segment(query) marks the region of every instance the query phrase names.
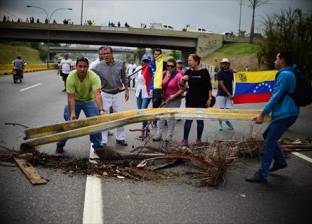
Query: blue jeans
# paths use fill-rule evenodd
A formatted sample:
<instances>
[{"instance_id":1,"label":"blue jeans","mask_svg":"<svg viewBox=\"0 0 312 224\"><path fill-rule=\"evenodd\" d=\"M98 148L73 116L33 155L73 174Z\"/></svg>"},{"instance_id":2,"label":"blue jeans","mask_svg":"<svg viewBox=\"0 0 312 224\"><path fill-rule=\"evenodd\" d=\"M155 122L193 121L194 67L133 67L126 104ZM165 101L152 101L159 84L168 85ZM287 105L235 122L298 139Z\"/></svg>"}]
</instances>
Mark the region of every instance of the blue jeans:
<instances>
[{"instance_id":1,"label":"blue jeans","mask_svg":"<svg viewBox=\"0 0 312 224\"><path fill-rule=\"evenodd\" d=\"M293 117L290 117L274 121L272 121L265 131L263 135L264 141L264 148L263 155L261 163L261 166L259 170L260 175L262 175L265 179L269 174L269 169L272 161L274 158L274 162L278 164L285 164L287 163L281 150L278 144L278 141L281 137L287 130L290 126L294 124L297 118L297 116Z\"/></svg>"},{"instance_id":2,"label":"blue jeans","mask_svg":"<svg viewBox=\"0 0 312 224\"><path fill-rule=\"evenodd\" d=\"M99 115L99 111L95 101L76 101L75 106L75 110L77 119L78 119L80 114L81 110L85 113L86 117L90 117ZM96 150L100 150L102 149L101 142L101 134L100 132L98 133L90 134L90 140L93 144L93 148ZM70 114L68 109L68 105L66 105L64 109L64 119L67 121L71 120L70 119ZM59 141L57 144L58 147L64 147L66 143L67 140L61 140L63 141Z\"/></svg>"},{"instance_id":3,"label":"blue jeans","mask_svg":"<svg viewBox=\"0 0 312 224\"><path fill-rule=\"evenodd\" d=\"M151 98L142 98L142 96L141 91L139 95L136 99L137 99L137 108L140 109L146 109L148 106L151 100ZM143 127L144 129L147 124L146 120L144 123L143 121Z\"/></svg>"}]
</instances>

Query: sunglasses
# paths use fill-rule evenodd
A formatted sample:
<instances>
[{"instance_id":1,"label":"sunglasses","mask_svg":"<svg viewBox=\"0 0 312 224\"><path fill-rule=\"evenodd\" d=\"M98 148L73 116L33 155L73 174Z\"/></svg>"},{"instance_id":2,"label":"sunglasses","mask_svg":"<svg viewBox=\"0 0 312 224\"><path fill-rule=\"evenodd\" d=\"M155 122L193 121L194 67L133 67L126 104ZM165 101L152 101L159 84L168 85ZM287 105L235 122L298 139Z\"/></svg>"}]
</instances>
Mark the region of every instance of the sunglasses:
<instances>
[{"instance_id":1,"label":"sunglasses","mask_svg":"<svg viewBox=\"0 0 312 224\"><path fill-rule=\"evenodd\" d=\"M174 67L176 66L172 65L167 65L167 67L175 68Z\"/></svg>"}]
</instances>

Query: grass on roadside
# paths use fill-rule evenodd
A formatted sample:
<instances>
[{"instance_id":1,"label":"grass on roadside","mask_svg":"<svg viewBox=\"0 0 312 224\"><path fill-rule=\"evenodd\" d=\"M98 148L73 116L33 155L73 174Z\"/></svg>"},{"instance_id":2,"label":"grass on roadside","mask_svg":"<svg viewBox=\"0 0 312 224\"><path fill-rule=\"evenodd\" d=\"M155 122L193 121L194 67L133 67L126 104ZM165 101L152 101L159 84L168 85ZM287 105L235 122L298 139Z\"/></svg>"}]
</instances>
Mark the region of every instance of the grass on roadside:
<instances>
[{"instance_id":1,"label":"grass on roadside","mask_svg":"<svg viewBox=\"0 0 312 224\"><path fill-rule=\"evenodd\" d=\"M19 55L28 63L32 63L37 64L42 63L42 62L39 56L39 51L35 49L29 47L23 46L14 46L0 43L0 64L9 64Z\"/></svg>"},{"instance_id":2,"label":"grass on roadside","mask_svg":"<svg viewBox=\"0 0 312 224\"><path fill-rule=\"evenodd\" d=\"M257 53L258 49L259 51L259 46L255 44L243 43L236 43L232 44L226 44L221 48L216 51L216 52L221 53L227 55L235 55L246 54L250 54Z\"/></svg>"}]
</instances>

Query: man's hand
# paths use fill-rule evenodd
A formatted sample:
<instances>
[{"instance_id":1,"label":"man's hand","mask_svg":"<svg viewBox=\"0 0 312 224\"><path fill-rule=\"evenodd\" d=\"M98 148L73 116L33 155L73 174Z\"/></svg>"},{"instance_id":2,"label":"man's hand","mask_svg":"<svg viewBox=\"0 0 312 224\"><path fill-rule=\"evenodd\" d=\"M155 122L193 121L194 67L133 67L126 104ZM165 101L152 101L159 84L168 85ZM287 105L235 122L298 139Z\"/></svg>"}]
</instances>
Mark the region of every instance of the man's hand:
<instances>
[{"instance_id":1,"label":"man's hand","mask_svg":"<svg viewBox=\"0 0 312 224\"><path fill-rule=\"evenodd\" d=\"M209 108L211 106L212 98L209 98L206 103L206 107Z\"/></svg>"},{"instance_id":2,"label":"man's hand","mask_svg":"<svg viewBox=\"0 0 312 224\"><path fill-rule=\"evenodd\" d=\"M264 115L261 113L259 114L254 118L252 119L256 122L254 123L261 124L264 122Z\"/></svg>"},{"instance_id":3,"label":"man's hand","mask_svg":"<svg viewBox=\"0 0 312 224\"><path fill-rule=\"evenodd\" d=\"M77 118L75 114L73 113L71 113L70 118L70 120L76 120Z\"/></svg>"},{"instance_id":4,"label":"man's hand","mask_svg":"<svg viewBox=\"0 0 312 224\"><path fill-rule=\"evenodd\" d=\"M129 99L129 90L127 88L125 91L125 101L128 101Z\"/></svg>"}]
</instances>

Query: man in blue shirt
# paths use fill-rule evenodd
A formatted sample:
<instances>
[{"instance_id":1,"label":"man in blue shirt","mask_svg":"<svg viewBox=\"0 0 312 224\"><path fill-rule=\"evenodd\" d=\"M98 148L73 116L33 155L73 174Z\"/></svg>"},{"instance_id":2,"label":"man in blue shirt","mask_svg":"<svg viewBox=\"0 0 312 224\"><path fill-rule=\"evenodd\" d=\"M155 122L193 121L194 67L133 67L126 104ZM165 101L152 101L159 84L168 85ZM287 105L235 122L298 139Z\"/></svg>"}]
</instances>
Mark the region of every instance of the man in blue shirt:
<instances>
[{"instance_id":1,"label":"man in blue shirt","mask_svg":"<svg viewBox=\"0 0 312 224\"><path fill-rule=\"evenodd\" d=\"M221 60L220 69L218 73L217 72L218 88L216 100L216 106L221 109L231 109L233 106L232 100L233 94L233 79L234 81L233 71L230 67L230 62L228 58L224 58ZM230 130L233 130L234 128L231 122L227 120L225 122ZM218 126L219 132L223 130L222 120L219 120L219 128Z\"/></svg>"},{"instance_id":2,"label":"man in blue shirt","mask_svg":"<svg viewBox=\"0 0 312 224\"><path fill-rule=\"evenodd\" d=\"M246 181L256 183L266 183L269 172L273 172L283 168L287 167L287 163L281 150L277 142L290 126L294 124L299 114L299 109L291 96L294 92L296 87L296 80L291 52L279 52L274 63L277 70L279 70L276 76L275 83L272 96L268 103L264 107L262 112L257 115L254 119L256 123L260 124L264 122L264 116L271 114L272 120L270 124L265 131L263 135L264 139L264 146L263 155L260 168L252 177L246 179ZM270 168L271 163L274 158L273 166Z\"/></svg>"}]
</instances>

